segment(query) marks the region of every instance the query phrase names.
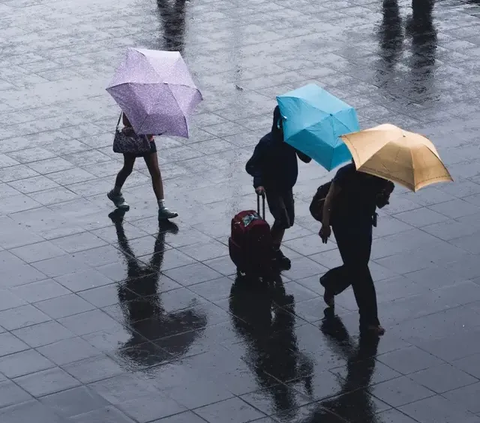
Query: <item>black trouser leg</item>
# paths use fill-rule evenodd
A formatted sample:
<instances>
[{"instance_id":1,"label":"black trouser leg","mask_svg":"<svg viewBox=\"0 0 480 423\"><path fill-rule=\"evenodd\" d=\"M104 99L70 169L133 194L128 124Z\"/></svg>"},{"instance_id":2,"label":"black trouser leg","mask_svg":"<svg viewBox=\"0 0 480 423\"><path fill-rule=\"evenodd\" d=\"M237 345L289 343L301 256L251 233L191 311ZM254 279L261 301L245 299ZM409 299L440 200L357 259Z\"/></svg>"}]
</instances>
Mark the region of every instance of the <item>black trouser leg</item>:
<instances>
[{"instance_id":1,"label":"black trouser leg","mask_svg":"<svg viewBox=\"0 0 480 423\"><path fill-rule=\"evenodd\" d=\"M336 295L344 291L348 286L352 285L360 315L360 325L364 327L372 325L379 325L376 293L373 281L368 265L371 250L372 238L372 228L371 224L364 224L353 227L334 226L333 229L337 243L344 265L340 267L330 270L323 279L322 284L333 293Z\"/></svg>"}]
</instances>

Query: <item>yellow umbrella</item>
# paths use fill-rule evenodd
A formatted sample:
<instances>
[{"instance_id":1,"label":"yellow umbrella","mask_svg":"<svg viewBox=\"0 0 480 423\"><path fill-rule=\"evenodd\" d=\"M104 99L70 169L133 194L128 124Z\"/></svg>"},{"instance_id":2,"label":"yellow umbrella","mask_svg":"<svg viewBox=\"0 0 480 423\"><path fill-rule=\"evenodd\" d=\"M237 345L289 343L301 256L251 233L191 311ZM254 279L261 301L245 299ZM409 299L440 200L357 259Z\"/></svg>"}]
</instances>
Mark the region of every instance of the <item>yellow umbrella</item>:
<instances>
[{"instance_id":1,"label":"yellow umbrella","mask_svg":"<svg viewBox=\"0 0 480 423\"><path fill-rule=\"evenodd\" d=\"M449 181L454 181L442 161L433 143L421 135L405 131L391 124L384 124L373 128L345 135L341 137L349 149L353 157L357 170L383 178L400 184L415 192L421 188L434 183Z\"/></svg>"}]
</instances>

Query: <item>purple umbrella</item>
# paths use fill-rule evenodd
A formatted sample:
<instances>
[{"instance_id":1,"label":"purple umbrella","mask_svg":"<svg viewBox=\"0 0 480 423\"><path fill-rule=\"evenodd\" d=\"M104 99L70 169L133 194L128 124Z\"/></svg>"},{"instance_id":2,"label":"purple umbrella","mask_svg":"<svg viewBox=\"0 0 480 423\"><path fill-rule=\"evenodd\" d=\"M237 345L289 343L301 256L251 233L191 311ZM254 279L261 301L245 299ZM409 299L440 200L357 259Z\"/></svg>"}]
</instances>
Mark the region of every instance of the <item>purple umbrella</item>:
<instances>
[{"instance_id":1,"label":"purple umbrella","mask_svg":"<svg viewBox=\"0 0 480 423\"><path fill-rule=\"evenodd\" d=\"M185 137L189 136L188 117L202 100L202 95L194 83L186 65L179 52L161 51L143 49L129 48L124 61L118 68L114 77L107 90L125 113L137 134L150 134L157 135L162 134Z\"/></svg>"}]
</instances>

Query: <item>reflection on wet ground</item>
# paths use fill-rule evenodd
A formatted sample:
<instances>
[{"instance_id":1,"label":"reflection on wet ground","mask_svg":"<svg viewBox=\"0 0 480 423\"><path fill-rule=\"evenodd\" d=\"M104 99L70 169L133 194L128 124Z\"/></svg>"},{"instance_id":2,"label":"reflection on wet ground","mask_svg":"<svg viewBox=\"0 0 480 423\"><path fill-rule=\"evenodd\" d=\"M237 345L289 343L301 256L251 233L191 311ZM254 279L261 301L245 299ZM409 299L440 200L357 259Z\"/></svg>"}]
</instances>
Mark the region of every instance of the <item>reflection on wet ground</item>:
<instances>
[{"instance_id":1,"label":"reflection on wet ground","mask_svg":"<svg viewBox=\"0 0 480 423\"><path fill-rule=\"evenodd\" d=\"M183 52L185 27L185 20L187 0L175 0L171 3L167 0L157 0L159 17L162 23L162 36L164 41L162 45L158 46L158 49Z\"/></svg>"},{"instance_id":2,"label":"reflection on wet ground","mask_svg":"<svg viewBox=\"0 0 480 423\"><path fill-rule=\"evenodd\" d=\"M136 258L130 246L123 227L124 212L117 210L110 214L117 233L118 243L127 263L127 273L128 277L125 281L118 284L118 297L126 322L126 326L131 332L131 337L120 350L120 355L124 358L127 365L131 364L140 368L153 366L170 360L186 353L207 322L206 316L200 311L198 314L194 308L167 313L162 306L161 296L158 292L158 280L160 276L165 248L165 233L177 234L179 229L174 223L162 223L155 241L152 256L146 265Z\"/></svg>"},{"instance_id":3,"label":"reflection on wet ground","mask_svg":"<svg viewBox=\"0 0 480 423\"><path fill-rule=\"evenodd\" d=\"M477 140L480 123L478 2L457 0L433 1L268 1L46 0L0 1L0 43L5 61L0 68L0 197L0 423L79 423L301 423L480 423L480 259L480 153ZM381 340L359 337L355 299L350 290L337 298L336 314L326 314L318 277L341 260L333 242L325 245L318 240L318 226L309 215L308 206L317 187L331 177L317 165L301 166L296 192L297 223L287 234L284 251L292 260L292 268L267 284L237 278L226 247L231 217L240 210L254 208L251 180L243 169L257 140L268 130L276 95L314 80L356 107L363 127L390 122L431 137L457 182L430 187L413 194L397 188L389 207L383 210L375 234L371 267L378 294L380 317L388 332ZM162 137L156 140L168 201L181 214L176 224L158 225L148 170L139 162L123 193L133 208L124 215L113 212L105 196L122 161L110 150L118 108L103 90L127 45L181 50L206 99L193 119L190 140Z\"/></svg>"},{"instance_id":4,"label":"reflection on wet ground","mask_svg":"<svg viewBox=\"0 0 480 423\"><path fill-rule=\"evenodd\" d=\"M404 67L399 63L407 44L410 48L409 59L405 64L408 69L408 75L402 85L403 89L407 90L410 97L416 104L422 104L430 102L435 94L434 77L437 42L437 32L433 23L433 14L434 0L412 0L411 14L406 19L402 19L399 6L397 0L383 0L383 19L378 32L379 38L381 65L379 69L379 78L384 78L383 84L388 90L393 88L397 83L395 72L397 67Z\"/></svg>"}]
</instances>

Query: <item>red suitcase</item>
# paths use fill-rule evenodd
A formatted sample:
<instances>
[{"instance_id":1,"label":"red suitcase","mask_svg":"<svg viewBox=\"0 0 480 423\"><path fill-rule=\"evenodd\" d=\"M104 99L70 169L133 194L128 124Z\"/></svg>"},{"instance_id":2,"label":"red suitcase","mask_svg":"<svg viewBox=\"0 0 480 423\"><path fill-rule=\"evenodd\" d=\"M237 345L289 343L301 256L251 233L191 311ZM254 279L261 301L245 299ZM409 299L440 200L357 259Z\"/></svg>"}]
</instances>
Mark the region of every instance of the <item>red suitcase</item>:
<instances>
[{"instance_id":1,"label":"red suitcase","mask_svg":"<svg viewBox=\"0 0 480 423\"><path fill-rule=\"evenodd\" d=\"M251 210L241 212L232 219L231 226L231 236L229 239L229 250L230 256L233 262L237 267L237 274L244 274L250 276L265 276L269 274L271 270L272 260L272 241L270 227L265 218L265 197L262 195L263 217L260 213L260 195L257 198L257 211Z\"/></svg>"}]
</instances>

